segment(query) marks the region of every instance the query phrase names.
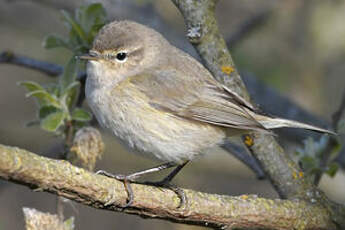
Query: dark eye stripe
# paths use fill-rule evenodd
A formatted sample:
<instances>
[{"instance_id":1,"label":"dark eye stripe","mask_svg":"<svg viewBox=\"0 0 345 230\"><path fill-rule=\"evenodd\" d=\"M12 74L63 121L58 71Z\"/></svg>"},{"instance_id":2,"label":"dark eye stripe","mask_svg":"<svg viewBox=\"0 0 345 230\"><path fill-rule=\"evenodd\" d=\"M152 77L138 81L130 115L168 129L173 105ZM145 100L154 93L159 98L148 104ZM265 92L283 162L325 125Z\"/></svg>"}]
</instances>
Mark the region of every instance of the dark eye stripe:
<instances>
[{"instance_id":1,"label":"dark eye stripe","mask_svg":"<svg viewBox=\"0 0 345 230\"><path fill-rule=\"evenodd\" d=\"M116 59L120 60L120 61L125 59L118 58L118 55L123 53L127 54L124 56L128 57L132 56L135 57L140 58L142 57L144 52L144 48L142 47L140 48L138 48L128 53L124 51L121 51L121 49L117 49L121 52L114 53L110 50L102 55L105 59L113 60ZM121 56L123 55L119 55Z\"/></svg>"}]
</instances>

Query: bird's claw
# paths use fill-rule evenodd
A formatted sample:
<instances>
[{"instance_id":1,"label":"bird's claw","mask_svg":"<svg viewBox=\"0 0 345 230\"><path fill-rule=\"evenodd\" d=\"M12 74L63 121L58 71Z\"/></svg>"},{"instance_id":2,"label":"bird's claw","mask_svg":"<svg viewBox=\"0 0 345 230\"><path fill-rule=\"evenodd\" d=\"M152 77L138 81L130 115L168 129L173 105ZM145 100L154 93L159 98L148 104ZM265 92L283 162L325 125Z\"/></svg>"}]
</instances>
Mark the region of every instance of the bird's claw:
<instances>
[{"instance_id":1,"label":"bird's claw","mask_svg":"<svg viewBox=\"0 0 345 230\"><path fill-rule=\"evenodd\" d=\"M130 177L132 176L128 176L121 174L112 174L108 172L101 170L97 171L96 174L101 175L102 175L115 179L119 180L123 182L125 188L128 195L127 202L126 204L121 206L121 208L126 208L132 205L134 200L134 196L132 188L130 182L133 182L133 178Z\"/></svg>"},{"instance_id":2,"label":"bird's claw","mask_svg":"<svg viewBox=\"0 0 345 230\"><path fill-rule=\"evenodd\" d=\"M144 184L166 188L171 190L179 197L180 201L180 202L177 208L181 208L187 205L188 200L184 191L184 190L175 185L171 184L170 181L165 180L163 179L162 181L154 182L144 182Z\"/></svg>"}]
</instances>

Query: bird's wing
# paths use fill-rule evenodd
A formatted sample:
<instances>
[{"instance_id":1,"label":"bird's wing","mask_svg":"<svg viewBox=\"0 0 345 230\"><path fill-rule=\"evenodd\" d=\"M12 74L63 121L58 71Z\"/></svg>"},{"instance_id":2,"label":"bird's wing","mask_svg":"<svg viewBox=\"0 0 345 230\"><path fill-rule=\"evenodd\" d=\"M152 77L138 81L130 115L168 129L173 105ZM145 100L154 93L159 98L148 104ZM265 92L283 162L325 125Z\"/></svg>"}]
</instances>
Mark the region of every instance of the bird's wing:
<instances>
[{"instance_id":1,"label":"bird's wing","mask_svg":"<svg viewBox=\"0 0 345 230\"><path fill-rule=\"evenodd\" d=\"M156 109L163 110L177 116L189 119L212 124L219 126L236 128L240 129L257 130L262 130L266 129L250 115L247 110L251 110L251 105L243 99L216 81L211 77L189 77L189 73L174 69L166 70L158 69L130 77L129 81L139 90L148 97L151 106L155 107Z\"/></svg>"}]
</instances>

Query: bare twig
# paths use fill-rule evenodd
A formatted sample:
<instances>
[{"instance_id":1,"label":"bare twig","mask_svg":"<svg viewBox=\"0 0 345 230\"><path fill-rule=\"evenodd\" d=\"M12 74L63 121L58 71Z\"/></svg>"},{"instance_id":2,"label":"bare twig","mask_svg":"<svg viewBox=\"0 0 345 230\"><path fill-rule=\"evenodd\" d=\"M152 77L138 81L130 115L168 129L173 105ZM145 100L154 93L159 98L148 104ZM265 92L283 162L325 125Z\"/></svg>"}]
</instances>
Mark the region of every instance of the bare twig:
<instances>
[{"instance_id":1,"label":"bare twig","mask_svg":"<svg viewBox=\"0 0 345 230\"><path fill-rule=\"evenodd\" d=\"M261 198L254 195L245 195L237 197L209 194L184 189L189 201L189 205L179 209L175 208L179 205L178 196L171 190L133 183L132 187L135 194L135 199L131 207L124 209L120 206L126 203L127 194L122 182L90 172L72 165L66 161L55 160L39 156L22 149L0 145L0 178L28 186L36 191L47 191L95 208L117 211L141 216L147 218L156 218L168 220L174 222L213 227L243 228L256 229L260 228L269 229L336 229L329 214L323 207L300 200L289 201L276 199L272 200Z\"/></svg>"},{"instance_id":2,"label":"bare twig","mask_svg":"<svg viewBox=\"0 0 345 230\"><path fill-rule=\"evenodd\" d=\"M226 150L239 160L249 167L256 175L257 179L265 179L265 174L262 169L258 161L249 154L247 152L242 146L229 142L227 142L222 145L222 148Z\"/></svg>"},{"instance_id":3,"label":"bare twig","mask_svg":"<svg viewBox=\"0 0 345 230\"><path fill-rule=\"evenodd\" d=\"M37 60L33 58L28 57L21 55L16 54L10 51L4 51L0 53L0 64L12 64L23 67L39 71L40 72L47 74L47 75L52 77L56 77L62 74L64 70L62 66L52 63L44 61ZM86 78L86 73L81 71L78 75L78 80L81 80Z\"/></svg>"},{"instance_id":4,"label":"bare twig","mask_svg":"<svg viewBox=\"0 0 345 230\"><path fill-rule=\"evenodd\" d=\"M43 61L39 61L32 58L30 58L12 53L11 51L5 51L0 53L0 63L7 63L16 65L21 66L39 71L46 74L50 76L55 76L60 75L63 71L63 67L58 65Z\"/></svg>"}]
</instances>

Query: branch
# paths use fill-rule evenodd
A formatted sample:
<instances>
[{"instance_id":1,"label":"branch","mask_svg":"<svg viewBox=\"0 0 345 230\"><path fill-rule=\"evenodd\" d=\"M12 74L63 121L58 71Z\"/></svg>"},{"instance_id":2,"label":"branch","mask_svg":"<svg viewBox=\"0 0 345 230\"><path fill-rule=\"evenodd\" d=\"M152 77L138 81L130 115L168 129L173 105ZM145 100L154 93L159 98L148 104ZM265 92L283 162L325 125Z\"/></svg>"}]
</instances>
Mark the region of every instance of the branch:
<instances>
[{"instance_id":1,"label":"branch","mask_svg":"<svg viewBox=\"0 0 345 230\"><path fill-rule=\"evenodd\" d=\"M201 57L205 65L219 82L221 82L248 100L249 100L249 95L229 53L226 48L226 44L223 38L220 34L214 14L217 0L200 0L202 1L193 0L189 1L185 0L172 0L179 9L184 17L188 30L187 36ZM276 142L272 136L258 134L258 138L253 141L251 150L254 156L258 158L267 173L270 177L271 181L276 188L281 197L285 198L293 196L301 189L300 183L288 178L288 181L282 181L281 177L287 174L291 177L292 173L291 169L296 173L295 171L299 171L298 166L288 158L281 148ZM270 170L271 161L267 161L260 155L273 155L282 157L276 158L277 170ZM265 145L271 144L275 146L269 150ZM231 71L222 71L224 67L228 67ZM306 180L302 179L301 184L308 184ZM287 163L291 164L292 168L286 168ZM280 167L287 169L279 170Z\"/></svg>"},{"instance_id":2,"label":"branch","mask_svg":"<svg viewBox=\"0 0 345 230\"><path fill-rule=\"evenodd\" d=\"M50 76L55 76L60 75L63 71L63 67L55 64L43 61L39 61L32 58L27 57L15 54L10 51L5 51L0 53L0 63L7 63L25 67L28 68L39 71L46 74Z\"/></svg>"},{"instance_id":3,"label":"branch","mask_svg":"<svg viewBox=\"0 0 345 230\"><path fill-rule=\"evenodd\" d=\"M219 31L215 17L215 8L218 0L172 0L182 14L188 29L187 36L201 57L204 64L217 80L227 86L235 92L249 100L249 95L235 66L231 56L227 49L226 44ZM330 207L330 203L326 197L305 177L296 163L288 156L277 142L273 136L262 133L256 133L250 137L249 135L244 138L244 143L250 150L252 154L260 163L263 169L281 198L302 199L322 204L327 207ZM330 210L333 215L334 221L344 228L345 226L345 216L344 212L337 212L333 206ZM342 210L345 207L339 205Z\"/></svg>"},{"instance_id":4,"label":"branch","mask_svg":"<svg viewBox=\"0 0 345 230\"><path fill-rule=\"evenodd\" d=\"M242 146L232 143L228 141L229 142L225 142L221 147L231 154L236 158L242 162L250 168L256 175L257 179L265 179L265 174L262 169L258 161L247 152Z\"/></svg>"},{"instance_id":5,"label":"branch","mask_svg":"<svg viewBox=\"0 0 345 230\"><path fill-rule=\"evenodd\" d=\"M56 77L62 74L64 70L62 66L52 63L44 61L37 60L33 58L27 57L22 55L14 54L13 52L9 51L4 51L0 53L0 64L11 64L31 69L36 70L45 74L52 77ZM81 71L78 75L78 80L82 81L86 79L86 73Z\"/></svg>"},{"instance_id":6,"label":"branch","mask_svg":"<svg viewBox=\"0 0 345 230\"><path fill-rule=\"evenodd\" d=\"M312 205L304 201L269 200L252 195L245 195L238 197L209 194L188 190L184 190L188 198L188 206L177 210L179 200L175 193L170 190L139 184L132 185L135 196L134 205L123 210L120 206L125 204L127 195L122 182L99 175L90 172L72 165L66 161L51 159L39 156L22 149L0 145L0 177L32 188L36 191L47 191L95 208L127 213L142 216L140 217L163 219L174 222L213 227L245 228L284 229L308 229L336 229L329 214L324 208L315 204Z\"/></svg>"}]
</instances>

